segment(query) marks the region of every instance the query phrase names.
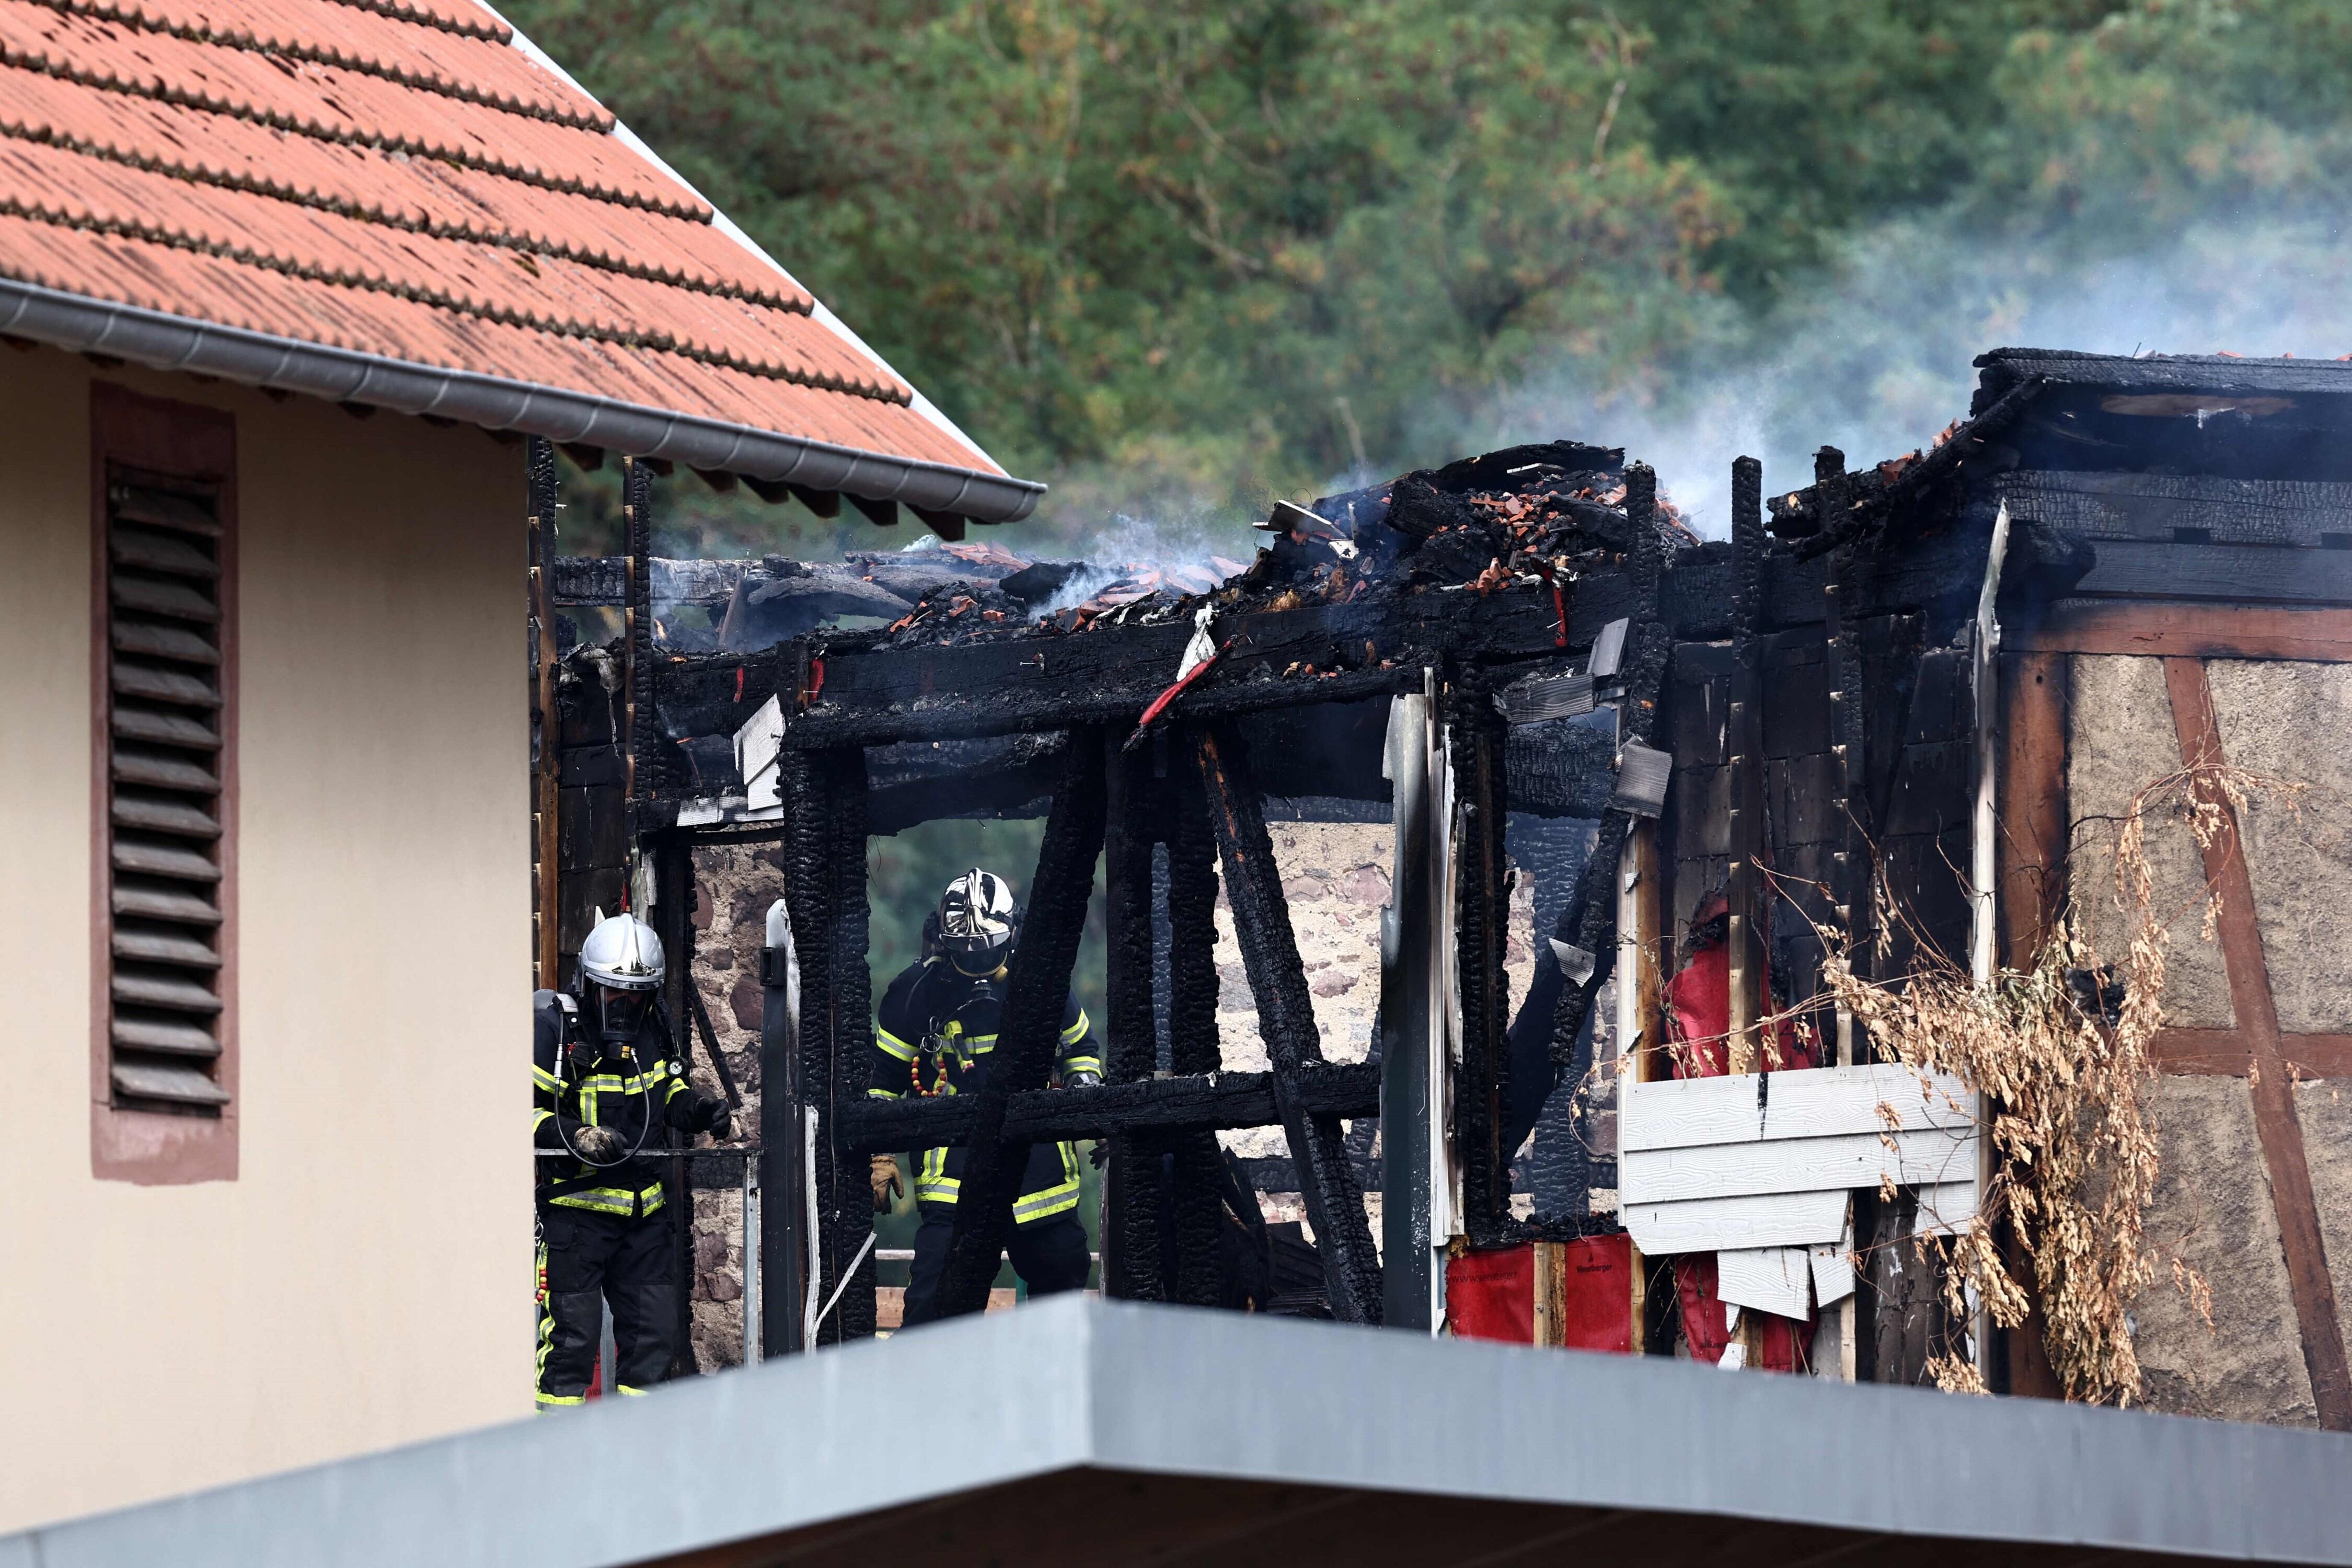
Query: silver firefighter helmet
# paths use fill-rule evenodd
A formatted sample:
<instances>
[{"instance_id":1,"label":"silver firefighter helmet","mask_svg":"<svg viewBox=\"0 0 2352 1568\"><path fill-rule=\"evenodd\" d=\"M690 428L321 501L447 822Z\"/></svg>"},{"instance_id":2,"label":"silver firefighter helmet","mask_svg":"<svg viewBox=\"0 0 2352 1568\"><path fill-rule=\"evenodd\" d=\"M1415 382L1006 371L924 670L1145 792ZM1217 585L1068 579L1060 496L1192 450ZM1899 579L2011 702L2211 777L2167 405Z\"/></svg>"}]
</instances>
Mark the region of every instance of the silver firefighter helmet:
<instances>
[{"instance_id":1,"label":"silver firefighter helmet","mask_svg":"<svg viewBox=\"0 0 2352 1568\"><path fill-rule=\"evenodd\" d=\"M952 881L941 896L938 911L940 942L957 971L973 977L989 975L1006 961L1018 932L1018 918L1010 884L998 875L975 867Z\"/></svg>"},{"instance_id":2,"label":"silver firefighter helmet","mask_svg":"<svg viewBox=\"0 0 2352 1568\"><path fill-rule=\"evenodd\" d=\"M665 975L666 957L661 941L650 926L627 912L606 917L599 908L593 926L579 952L579 969L583 979L616 990L651 992L659 987Z\"/></svg>"}]
</instances>

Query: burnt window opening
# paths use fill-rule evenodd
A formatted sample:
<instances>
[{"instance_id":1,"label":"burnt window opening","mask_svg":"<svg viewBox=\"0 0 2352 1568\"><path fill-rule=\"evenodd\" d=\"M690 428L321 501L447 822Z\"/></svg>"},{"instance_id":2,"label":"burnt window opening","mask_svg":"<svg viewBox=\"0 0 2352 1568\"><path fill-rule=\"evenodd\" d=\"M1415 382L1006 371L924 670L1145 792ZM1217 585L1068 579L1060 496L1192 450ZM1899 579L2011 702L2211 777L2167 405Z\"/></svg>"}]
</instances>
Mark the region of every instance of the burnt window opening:
<instances>
[{"instance_id":1,"label":"burnt window opening","mask_svg":"<svg viewBox=\"0 0 2352 1568\"><path fill-rule=\"evenodd\" d=\"M226 864L230 695L225 677L225 529L218 489L110 466L107 475L104 580L106 677L99 712L106 760L104 843L109 1079L117 1108L217 1118L230 1100L220 1075L226 1048L223 977L226 949Z\"/></svg>"}]
</instances>

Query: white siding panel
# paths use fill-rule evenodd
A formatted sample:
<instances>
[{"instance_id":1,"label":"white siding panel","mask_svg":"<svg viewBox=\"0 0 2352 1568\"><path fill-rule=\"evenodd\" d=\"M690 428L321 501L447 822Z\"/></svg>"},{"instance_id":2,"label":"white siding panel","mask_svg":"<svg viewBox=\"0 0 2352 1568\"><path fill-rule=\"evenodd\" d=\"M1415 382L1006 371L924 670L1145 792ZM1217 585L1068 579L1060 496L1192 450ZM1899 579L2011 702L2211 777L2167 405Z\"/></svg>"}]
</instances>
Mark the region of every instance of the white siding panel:
<instances>
[{"instance_id":1,"label":"white siding panel","mask_svg":"<svg viewBox=\"0 0 2352 1568\"><path fill-rule=\"evenodd\" d=\"M1844 1228L1848 1194L1843 1190L1822 1191L1624 1205L1622 1220L1642 1251L1648 1256L1774 1247L1806 1246L1834 1241Z\"/></svg>"},{"instance_id":2,"label":"white siding panel","mask_svg":"<svg viewBox=\"0 0 2352 1568\"><path fill-rule=\"evenodd\" d=\"M1625 1205L1706 1198L1877 1186L1884 1175L1905 1186L1973 1181L1977 1140L1972 1131L1932 1129L1888 1134L1875 1132L1771 1142L1623 1152L1620 1160L1620 1202Z\"/></svg>"},{"instance_id":3,"label":"white siding panel","mask_svg":"<svg viewBox=\"0 0 2352 1568\"><path fill-rule=\"evenodd\" d=\"M1811 1286L1807 1250L1800 1247L1770 1247L1724 1251L1717 1254L1718 1296L1725 1304L1749 1308L1800 1321L1807 1317L1811 1306Z\"/></svg>"},{"instance_id":4,"label":"white siding panel","mask_svg":"<svg viewBox=\"0 0 2352 1568\"><path fill-rule=\"evenodd\" d=\"M1620 1150L1653 1150L1895 1131L1967 1127L1972 1122L1972 1096L1957 1079L1939 1075L1926 1083L1907 1068L1889 1064L1620 1084Z\"/></svg>"}]
</instances>

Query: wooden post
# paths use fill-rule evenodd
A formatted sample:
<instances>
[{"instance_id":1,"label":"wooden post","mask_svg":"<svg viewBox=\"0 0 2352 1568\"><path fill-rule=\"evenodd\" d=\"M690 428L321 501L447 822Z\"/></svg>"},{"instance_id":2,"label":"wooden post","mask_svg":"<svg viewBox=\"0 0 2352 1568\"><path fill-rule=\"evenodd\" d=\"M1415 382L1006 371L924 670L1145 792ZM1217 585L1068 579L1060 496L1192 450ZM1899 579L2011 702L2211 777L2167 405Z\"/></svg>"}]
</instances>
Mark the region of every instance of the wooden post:
<instances>
[{"instance_id":1,"label":"wooden post","mask_svg":"<svg viewBox=\"0 0 2352 1568\"><path fill-rule=\"evenodd\" d=\"M651 664L652 613L650 599L650 469L635 458L624 458L624 512L628 559L627 602L624 611L625 752L625 795L630 806L633 866L636 828L634 810L652 786L649 764L652 731Z\"/></svg>"},{"instance_id":2,"label":"wooden post","mask_svg":"<svg viewBox=\"0 0 2352 1568\"><path fill-rule=\"evenodd\" d=\"M1169 869L1168 910L1171 937L1169 973L1170 1070L1178 1077L1213 1074L1223 1067L1217 1016L1221 984L1215 967L1216 847L1196 769L1174 764L1161 782L1161 797L1170 806L1166 835ZM1170 1282L1171 1300L1188 1305L1214 1306L1221 1300L1223 1275L1220 1255L1224 1181L1223 1154L1213 1131L1174 1133L1168 1142L1174 1155L1170 1172L1174 1213L1175 1275Z\"/></svg>"},{"instance_id":3,"label":"wooden post","mask_svg":"<svg viewBox=\"0 0 2352 1568\"><path fill-rule=\"evenodd\" d=\"M1105 732L1108 797L1105 833L1107 999L1105 1078L1110 1084L1151 1079L1157 1063L1151 896L1159 792L1152 786L1150 755L1128 755L1119 731ZM1103 1293L1108 1298L1159 1300L1167 1299L1160 1225L1162 1142L1143 1133L1114 1134L1104 1182L1104 1210L1100 1230Z\"/></svg>"},{"instance_id":4,"label":"wooden post","mask_svg":"<svg viewBox=\"0 0 2352 1568\"><path fill-rule=\"evenodd\" d=\"M530 563L529 580L533 652L533 715L534 856L536 863L535 986L553 990L561 985L560 920L560 776L562 737L556 693L558 647L551 598L557 533L557 486L553 443L534 436L526 446Z\"/></svg>"},{"instance_id":5,"label":"wooden post","mask_svg":"<svg viewBox=\"0 0 2352 1568\"><path fill-rule=\"evenodd\" d=\"M1510 1217L1508 1163L1513 1151L1502 1146L1502 1098L1508 1010L1506 955L1507 900L1505 860L1505 793L1502 724L1487 693L1458 688L1445 715L1455 784L1455 808L1454 830L1455 863L1455 969L1463 1033L1454 1102L1457 1145L1462 1161L1465 1231L1476 1243L1505 1231Z\"/></svg>"},{"instance_id":6,"label":"wooden post","mask_svg":"<svg viewBox=\"0 0 2352 1568\"><path fill-rule=\"evenodd\" d=\"M664 947L667 965L661 1003L670 1035L673 1061L682 1072L691 1060L692 1025L688 999L692 987L691 855L685 846L667 842L654 851L656 898L648 918ZM694 1275L692 1174L688 1159L665 1160L665 1200L673 1231L677 1347L669 1373L672 1377L699 1373L691 1337L691 1298ZM675 1150L687 1146L690 1136L663 1126L664 1145Z\"/></svg>"},{"instance_id":7,"label":"wooden post","mask_svg":"<svg viewBox=\"0 0 2352 1568\"><path fill-rule=\"evenodd\" d=\"M1098 731L1079 730L1071 736L1067 770L1055 792L1030 889L1026 918L1008 973L999 1035L987 1079L978 1096L939 1300L940 1317L983 1311L1013 1226L1013 1210L1028 1162L1030 1143L1004 1138L1006 1104L1011 1095L1046 1088L1093 887L1094 863L1103 848L1105 824L1105 742Z\"/></svg>"},{"instance_id":8,"label":"wooden post","mask_svg":"<svg viewBox=\"0 0 2352 1568\"><path fill-rule=\"evenodd\" d=\"M1735 460L1732 482L1735 608L1727 742L1730 802L1727 879L1728 1015L1727 1064L1730 1073L1755 1072L1762 1059L1759 1019L1769 1009L1761 947L1763 898L1759 865L1763 849L1761 708L1757 642L1764 545L1760 463L1745 457Z\"/></svg>"},{"instance_id":9,"label":"wooden post","mask_svg":"<svg viewBox=\"0 0 2352 1568\"><path fill-rule=\"evenodd\" d=\"M1559 1348L1565 1345L1567 1245L1559 1242L1539 1240L1533 1244L1532 1274L1533 1308L1532 1314L1532 1342L1536 1346Z\"/></svg>"}]
</instances>

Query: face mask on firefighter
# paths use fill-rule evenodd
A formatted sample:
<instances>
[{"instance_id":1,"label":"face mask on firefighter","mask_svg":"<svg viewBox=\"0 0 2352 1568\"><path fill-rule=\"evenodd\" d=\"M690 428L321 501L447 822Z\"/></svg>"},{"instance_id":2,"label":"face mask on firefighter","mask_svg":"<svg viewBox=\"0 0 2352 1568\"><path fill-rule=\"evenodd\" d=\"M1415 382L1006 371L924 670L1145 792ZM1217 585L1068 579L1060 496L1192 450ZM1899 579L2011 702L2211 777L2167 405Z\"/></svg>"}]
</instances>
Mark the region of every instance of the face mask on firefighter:
<instances>
[{"instance_id":1,"label":"face mask on firefighter","mask_svg":"<svg viewBox=\"0 0 2352 1568\"><path fill-rule=\"evenodd\" d=\"M653 994L652 991L616 988L601 985L596 986L599 1017L598 1037L607 1046L625 1045L633 1042L646 1018Z\"/></svg>"}]
</instances>

